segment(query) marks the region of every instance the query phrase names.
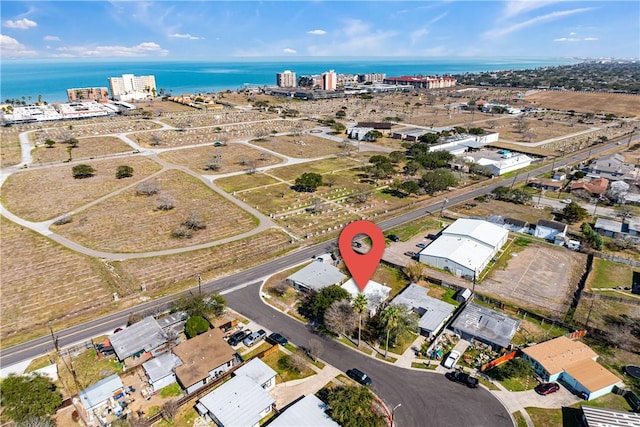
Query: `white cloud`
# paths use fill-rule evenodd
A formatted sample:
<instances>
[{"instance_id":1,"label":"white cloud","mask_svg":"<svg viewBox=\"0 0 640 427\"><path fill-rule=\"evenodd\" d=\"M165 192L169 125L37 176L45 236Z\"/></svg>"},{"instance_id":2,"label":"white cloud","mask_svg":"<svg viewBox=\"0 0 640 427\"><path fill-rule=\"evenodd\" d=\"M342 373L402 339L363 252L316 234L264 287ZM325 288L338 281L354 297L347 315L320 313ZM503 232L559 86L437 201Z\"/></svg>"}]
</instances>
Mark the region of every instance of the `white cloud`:
<instances>
[{"instance_id":1,"label":"white cloud","mask_svg":"<svg viewBox=\"0 0 640 427\"><path fill-rule=\"evenodd\" d=\"M553 39L554 42L577 42L581 40L580 38L563 37L559 38Z\"/></svg>"},{"instance_id":2,"label":"white cloud","mask_svg":"<svg viewBox=\"0 0 640 427\"><path fill-rule=\"evenodd\" d=\"M570 32L569 35L572 36L578 34L575 32Z\"/></svg>"},{"instance_id":3,"label":"white cloud","mask_svg":"<svg viewBox=\"0 0 640 427\"><path fill-rule=\"evenodd\" d=\"M204 38L196 36L186 33L187 34L173 33L175 34L171 34L167 37L181 39L196 40L200 40L204 39Z\"/></svg>"},{"instance_id":4,"label":"white cloud","mask_svg":"<svg viewBox=\"0 0 640 427\"><path fill-rule=\"evenodd\" d=\"M407 53L398 48L399 39L396 44L389 41L399 34L393 31L377 30L373 28L369 24L357 19L346 19L340 30L333 33L334 37L332 40L320 45L312 45L307 48L309 55L316 56L341 56L345 55L368 56L379 56L387 52L399 56Z\"/></svg>"},{"instance_id":5,"label":"white cloud","mask_svg":"<svg viewBox=\"0 0 640 427\"><path fill-rule=\"evenodd\" d=\"M0 34L0 51L8 58L17 58L37 56L37 52L31 49L30 49L13 38L2 34Z\"/></svg>"},{"instance_id":6,"label":"white cloud","mask_svg":"<svg viewBox=\"0 0 640 427\"><path fill-rule=\"evenodd\" d=\"M513 0L511 1L507 1L505 5L505 10L503 16L504 19L512 18L530 11L541 8L548 5L559 2L558 0L552 1L554 0L530 0L526 1L520 0Z\"/></svg>"},{"instance_id":7,"label":"white cloud","mask_svg":"<svg viewBox=\"0 0 640 427\"><path fill-rule=\"evenodd\" d=\"M48 41L61 41L61 39L57 36L47 35L43 37L43 40Z\"/></svg>"},{"instance_id":8,"label":"white cloud","mask_svg":"<svg viewBox=\"0 0 640 427\"><path fill-rule=\"evenodd\" d=\"M297 53L297 51L293 49L289 48L284 48L283 51L283 53L288 54L293 54Z\"/></svg>"},{"instance_id":9,"label":"white cloud","mask_svg":"<svg viewBox=\"0 0 640 427\"><path fill-rule=\"evenodd\" d=\"M307 34L318 35L324 35L328 33L324 30L318 29L314 30L307 31Z\"/></svg>"},{"instance_id":10,"label":"white cloud","mask_svg":"<svg viewBox=\"0 0 640 427\"><path fill-rule=\"evenodd\" d=\"M586 37L582 40L587 41L595 41L600 40L596 37Z\"/></svg>"},{"instance_id":11,"label":"white cloud","mask_svg":"<svg viewBox=\"0 0 640 427\"><path fill-rule=\"evenodd\" d=\"M589 11L593 9L591 6L586 8L580 8L569 10L552 12L548 14L535 17L528 20L505 27L492 30L485 32L484 37L494 38L501 37L528 27L548 22L568 16Z\"/></svg>"},{"instance_id":12,"label":"white cloud","mask_svg":"<svg viewBox=\"0 0 640 427\"><path fill-rule=\"evenodd\" d=\"M163 48L155 42L144 42L134 46L92 46L94 47L78 46L64 47L58 48L56 56L65 57L136 57L159 56L167 56L169 51Z\"/></svg>"},{"instance_id":13,"label":"white cloud","mask_svg":"<svg viewBox=\"0 0 640 427\"><path fill-rule=\"evenodd\" d=\"M17 20L13 21L14 20L8 20L5 22L5 26L9 28L17 29L21 29L25 30L30 28L35 27L39 24L27 18Z\"/></svg>"},{"instance_id":14,"label":"white cloud","mask_svg":"<svg viewBox=\"0 0 640 427\"><path fill-rule=\"evenodd\" d=\"M413 45L420 38L428 34L428 30L425 28L421 28L419 29L414 31L410 33L411 44Z\"/></svg>"}]
</instances>

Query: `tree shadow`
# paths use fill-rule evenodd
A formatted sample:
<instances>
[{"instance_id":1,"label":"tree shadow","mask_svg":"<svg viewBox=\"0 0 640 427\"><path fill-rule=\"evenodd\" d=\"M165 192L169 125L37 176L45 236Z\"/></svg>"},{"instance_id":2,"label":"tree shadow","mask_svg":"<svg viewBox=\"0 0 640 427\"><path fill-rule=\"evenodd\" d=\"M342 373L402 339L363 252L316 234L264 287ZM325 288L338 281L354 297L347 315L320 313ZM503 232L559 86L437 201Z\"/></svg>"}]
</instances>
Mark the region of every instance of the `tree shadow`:
<instances>
[{"instance_id":1,"label":"tree shadow","mask_svg":"<svg viewBox=\"0 0 640 427\"><path fill-rule=\"evenodd\" d=\"M579 408L566 407L562 407L562 427L582 427L582 410Z\"/></svg>"}]
</instances>

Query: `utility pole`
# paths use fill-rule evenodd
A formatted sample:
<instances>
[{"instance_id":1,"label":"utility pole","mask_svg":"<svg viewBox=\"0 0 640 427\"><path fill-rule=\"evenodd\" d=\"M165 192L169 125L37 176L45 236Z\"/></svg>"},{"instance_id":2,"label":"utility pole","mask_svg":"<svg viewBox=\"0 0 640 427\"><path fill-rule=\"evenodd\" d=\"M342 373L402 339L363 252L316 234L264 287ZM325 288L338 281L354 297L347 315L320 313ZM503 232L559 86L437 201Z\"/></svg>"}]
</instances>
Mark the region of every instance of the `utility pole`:
<instances>
[{"instance_id":1,"label":"utility pole","mask_svg":"<svg viewBox=\"0 0 640 427\"><path fill-rule=\"evenodd\" d=\"M448 199L446 198L444 198L443 201L440 211L439 219L440 218L442 218L443 212L445 205L448 201Z\"/></svg>"},{"instance_id":2,"label":"utility pole","mask_svg":"<svg viewBox=\"0 0 640 427\"><path fill-rule=\"evenodd\" d=\"M512 189L514 185L519 174L517 172L516 175L515 175L510 187L510 189Z\"/></svg>"},{"instance_id":3,"label":"utility pole","mask_svg":"<svg viewBox=\"0 0 640 427\"><path fill-rule=\"evenodd\" d=\"M57 336L54 336L54 332L53 331L51 322L48 322L48 325L50 330L51 336L56 352L59 353L60 349L59 348L59 341Z\"/></svg>"},{"instance_id":4,"label":"utility pole","mask_svg":"<svg viewBox=\"0 0 640 427\"><path fill-rule=\"evenodd\" d=\"M202 295L201 284L201 275L199 272L197 275L198 285L199 295Z\"/></svg>"}]
</instances>

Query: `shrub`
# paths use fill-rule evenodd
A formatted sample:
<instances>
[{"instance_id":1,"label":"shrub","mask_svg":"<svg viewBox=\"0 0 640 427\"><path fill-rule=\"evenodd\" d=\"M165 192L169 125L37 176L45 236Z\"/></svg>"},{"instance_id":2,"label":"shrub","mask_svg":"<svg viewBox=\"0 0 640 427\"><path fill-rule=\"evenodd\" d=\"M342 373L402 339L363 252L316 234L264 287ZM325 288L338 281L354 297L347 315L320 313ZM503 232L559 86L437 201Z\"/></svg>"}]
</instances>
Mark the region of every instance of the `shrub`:
<instances>
[{"instance_id":1,"label":"shrub","mask_svg":"<svg viewBox=\"0 0 640 427\"><path fill-rule=\"evenodd\" d=\"M186 220L184 221L183 225L188 228L192 230L200 230L206 228L206 224L202 216L199 212L190 212Z\"/></svg>"},{"instance_id":2,"label":"shrub","mask_svg":"<svg viewBox=\"0 0 640 427\"><path fill-rule=\"evenodd\" d=\"M166 195L160 195L156 201L156 208L157 210L166 211L173 209L175 206L175 199L173 199L173 197Z\"/></svg>"},{"instance_id":3,"label":"shrub","mask_svg":"<svg viewBox=\"0 0 640 427\"><path fill-rule=\"evenodd\" d=\"M181 225L174 229L171 233L171 237L175 238L184 239L188 239L192 237L193 235L193 230L183 225Z\"/></svg>"},{"instance_id":4,"label":"shrub","mask_svg":"<svg viewBox=\"0 0 640 427\"><path fill-rule=\"evenodd\" d=\"M72 217L69 215L65 215L61 217L52 224L56 225L64 225L72 222Z\"/></svg>"},{"instance_id":5,"label":"shrub","mask_svg":"<svg viewBox=\"0 0 640 427\"><path fill-rule=\"evenodd\" d=\"M75 179L82 179L92 177L95 173L96 172L94 168L89 165L84 164L80 164L72 167L72 174Z\"/></svg>"},{"instance_id":6,"label":"shrub","mask_svg":"<svg viewBox=\"0 0 640 427\"><path fill-rule=\"evenodd\" d=\"M185 334L189 339L194 337L209 330L210 325L208 321L204 318L200 316L191 316L187 321L185 325Z\"/></svg>"},{"instance_id":7,"label":"shrub","mask_svg":"<svg viewBox=\"0 0 640 427\"><path fill-rule=\"evenodd\" d=\"M144 195L148 196L156 194L160 191L160 185L154 182L150 182L146 181L141 183L136 187L136 194L139 195Z\"/></svg>"},{"instance_id":8,"label":"shrub","mask_svg":"<svg viewBox=\"0 0 640 427\"><path fill-rule=\"evenodd\" d=\"M116 172L116 178L118 179L127 178L133 176L133 168L129 166L125 165L122 165L117 167Z\"/></svg>"}]
</instances>

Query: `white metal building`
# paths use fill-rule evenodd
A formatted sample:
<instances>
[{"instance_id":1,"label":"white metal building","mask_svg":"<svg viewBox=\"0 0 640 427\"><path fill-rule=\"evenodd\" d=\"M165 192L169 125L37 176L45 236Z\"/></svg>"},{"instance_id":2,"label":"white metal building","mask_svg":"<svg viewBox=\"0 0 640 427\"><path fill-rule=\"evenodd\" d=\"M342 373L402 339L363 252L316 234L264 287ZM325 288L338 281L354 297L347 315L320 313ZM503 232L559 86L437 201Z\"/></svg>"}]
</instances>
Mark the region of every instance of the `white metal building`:
<instances>
[{"instance_id":1,"label":"white metal building","mask_svg":"<svg viewBox=\"0 0 640 427\"><path fill-rule=\"evenodd\" d=\"M310 394L302 398L287 408L274 420L269 425L272 427L339 427L339 424L337 423L326 414L327 405L314 395Z\"/></svg>"},{"instance_id":2,"label":"white metal building","mask_svg":"<svg viewBox=\"0 0 640 427\"><path fill-rule=\"evenodd\" d=\"M508 230L484 220L472 219L460 219L442 231L441 236L419 253L419 261L428 265L471 279L482 271L493 257L507 241L508 235Z\"/></svg>"}]
</instances>

